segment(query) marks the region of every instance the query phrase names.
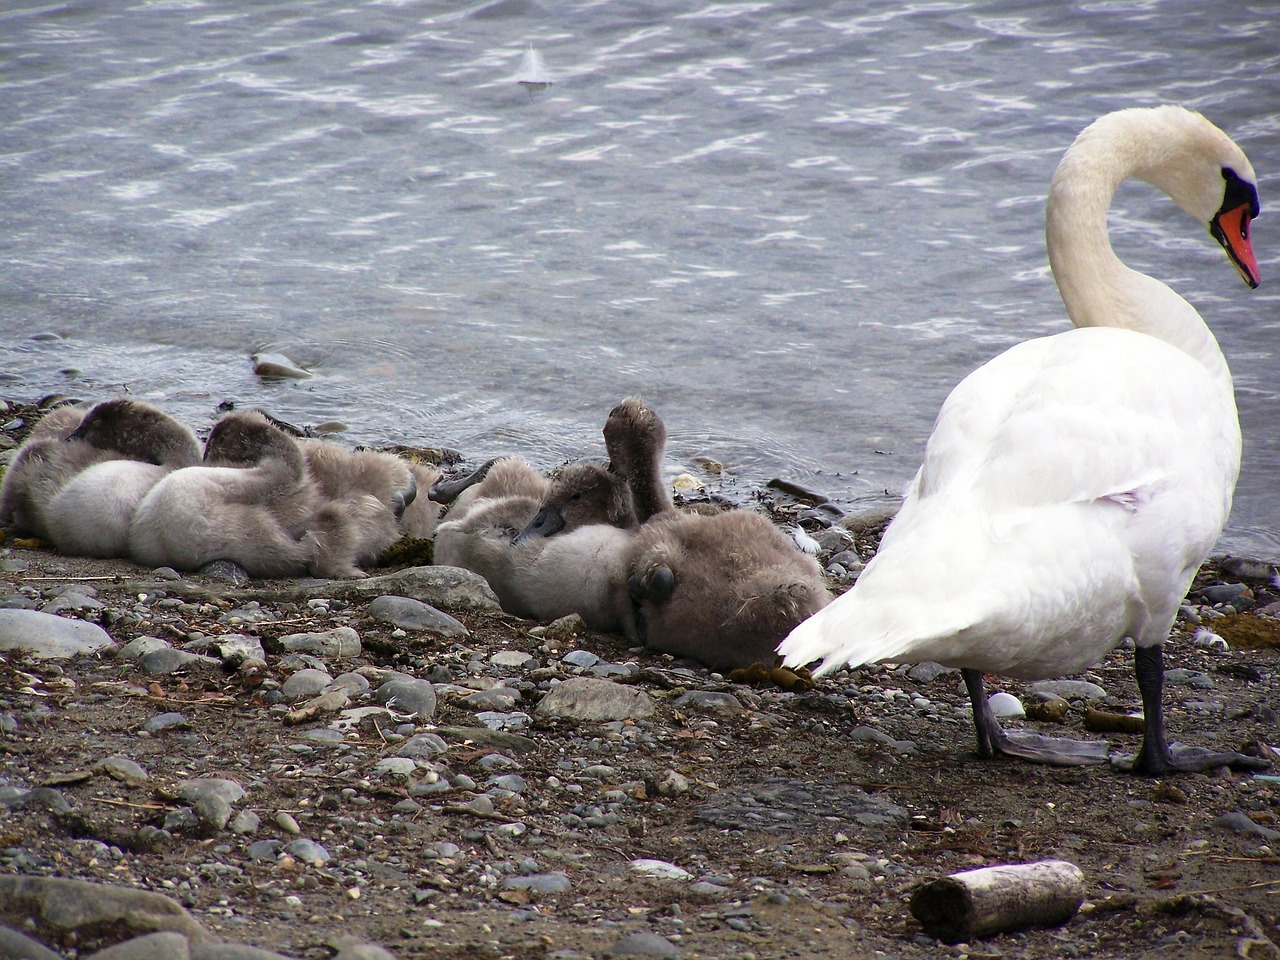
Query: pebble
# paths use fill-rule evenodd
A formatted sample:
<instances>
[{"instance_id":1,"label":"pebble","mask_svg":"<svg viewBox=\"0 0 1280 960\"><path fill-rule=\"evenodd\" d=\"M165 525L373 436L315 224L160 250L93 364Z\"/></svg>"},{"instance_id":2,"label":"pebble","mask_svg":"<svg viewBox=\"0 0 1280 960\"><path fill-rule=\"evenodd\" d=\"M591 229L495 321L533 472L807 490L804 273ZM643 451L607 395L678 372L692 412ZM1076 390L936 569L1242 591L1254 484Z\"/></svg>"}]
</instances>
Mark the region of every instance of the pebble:
<instances>
[{"instance_id":1,"label":"pebble","mask_svg":"<svg viewBox=\"0 0 1280 960\"><path fill-rule=\"evenodd\" d=\"M1093 700L1104 699L1107 695L1106 690L1097 684L1088 681L1074 680L1048 680L1034 683L1029 687L1031 691L1045 699L1058 698L1069 700Z\"/></svg>"},{"instance_id":2,"label":"pebble","mask_svg":"<svg viewBox=\"0 0 1280 960\"><path fill-rule=\"evenodd\" d=\"M119 658L130 660L138 660L147 654L156 650L168 648L172 645L161 639L148 636L140 636L121 647L117 654Z\"/></svg>"},{"instance_id":3,"label":"pebble","mask_svg":"<svg viewBox=\"0 0 1280 960\"><path fill-rule=\"evenodd\" d=\"M141 729L149 735L174 729L190 729L191 725L186 715L179 712L167 712L157 715L146 721Z\"/></svg>"},{"instance_id":4,"label":"pebble","mask_svg":"<svg viewBox=\"0 0 1280 960\"><path fill-rule=\"evenodd\" d=\"M608 950L609 955L614 956L634 955L660 957L680 957L680 949L669 940L659 934L647 931L640 931L626 936L614 943Z\"/></svg>"},{"instance_id":5,"label":"pebble","mask_svg":"<svg viewBox=\"0 0 1280 960\"><path fill-rule=\"evenodd\" d=\"M147 672L154 675L168 675L179 671L200 668L215 668L220 666L220 660L172 648L166 647L153 650L139 659L140 666Z\"/></svg>"},{"instance_id":6,"label":"pebble","mask_svg":"<svg viewBox=\"0 0 1280 960\"><path fill-rule=\"evenodd\" d=\"M511 711L519 701L521 696L520 691L506 687L496 687L489 690L479 691L468 695L461 700L461 705L474 710L501 711Z\"/></svg>"},{"instance_id":7,"label":"pebble","mask_svg":"<svg viewBox=\"0 0 1280 960\"><path fill-rule=\"evenodd\" d=\"M140 786L148 780L148 773L143 767L131 759L121 756L113 756L105 759L96 767L112 778L132 786Z\"/></svg>"},{"instance_id":8,"label":"pebble","mask_svg":"<svg viewBox=\"0 0 1280 960\"><path fill-rule=\"evenodd\" d=\"M319 657L331 659L359 657L362 652L361 640L356 630L347 626L339 626L326 631L291 634L280 638L280 643L286 650L311 654Z\"/></svg>"},{"instance_id":9,"label":"pebble","mask_svg":"<svg viewBox=\"0 0 1280 960\"><path fill-rule=\"evenodd\" d=\"M673 707L709 714L730 715L740 713L744 710L741 702L734 694L719 692L697 691L688 691L673 700Z\"/></svg>"},{"instance_id":10,"label":"pebble","mask_svg":"<svg viewBox=\"0 0 1280 960\"><path fill-rule=\"evenodd\" d=\"M367 616L406 630L427 631L452 639L469 637L469 630L455 618L422 601L406 597L386 595L372 600L366 609Z\"/></svg>"},{"instance_id":11,"label":"pebble","mask_svg":"<svg viewBox=\"0 0 1280 960\"><path fill-rule=\"evenodd\" d=\"M214 778L196 778L180 781L177 785L176 792L179 798L194 806L204 797L215 795L231 805L243 799L247 792L237 783L228 779Z\"/></svg>"},{"instance_id":12,"label":"pebble","mask_svg":"<svg viewBox=\"0 0 1280 960\"><path fill-rule=\"evenodd\" d=\"M557 872L548 873L506 877L503 881L502 888L510 890L526 890L535 894L556 894L571 890L572 883L565 874Z\"/></svg>"},{"instance_id":13,"label":"pebble","mask_svg":"<svg viewBox=\"0 0 1280 960\"><path fill-rule=\"evenodd\" d=\"M654 702L646 691L600 678L576 677L558 683L542 698L535 711L542 717L594 722L635 719L652 716L655 711Z\"/></svg>"},{"instance_id":14,"label":"pebble","mask_svg":"<svg viewBox=\"0 0 1280 960\"><path fill-rule=\"evenodd\" d=\"M600 657L585 650L575 650L564 655L561 659L562 664L577 668L583 669L590 668L600 661Z\"/></svg>"},{"instance_id":15,"label":"pebble","mask_svg":"<svg viewBox=\"0 0 1280 960\"><path fill-rule=\"evenodd\" d=\"M434 757L447 751L448 745L441 737L433 733L421 733L413 736L397 746L396 755L403 758L426 757Z\"/></svg>"},{"instance_id":16,"label":"pebble","mask_svg":"<svg viewBox=\"0 0 1280 960\"><path fill-rule=\"evenodd\" d=\"M1025 716L1025 710L1021 701L1015 696L1006 692L1001 691L992 694L988 699L988 703L995 717L1002 718L1021 717Z\"/></svg>"},{"instance_id":17,"label":"pebble","mask_svg":"<svg viewBox=\"0 0 1280 960\"><path fill-rule=\"evenodd\" d=\"M306 838L302 838L289 843L285 851L298 860L309 864L318 866L327 863L332 857L323 845Z\"/></svg>"},{"instance_id":18,"label":"pebble","mask_svg":"<svg viewBox=\"0 0 1280 960\"><path fill-rule=\"evenodd\" d=\"M476 719L487 728L496 731L516 731L525 729L531 725L532 719L528 714L519 711L509 712L502 712L484 711L476 714Z\"/></svg>"},{"instance_id":19,"label":"pebble","mask_svg":"<svg viewBox=\"0 0 1280 960\"><path fill-rule=\"evenodd\" d=\"M414 773L417 768L416 762L408 757L385 757L375 763L373 769L374 775L387 775L399 777L406 777Z\"/></svg>"},{"instance_id":20,"label":"pebble","mask_svg":"<svg viewBox=\"0 0 1280 960\"><path fill-rule=\"evenodd\" d=\"M922 661L911 666L907 671L907 676L918 683L925 684L946 674L956 672L954 668L947 667L932 661Z\"/></svg>"},{"instance_id":21,"label":"pebble","mask_svg":"<svg viewBox=\"0 0 1280 960\"><path fill-rule=\"evenodd\" d=\"M666 880L684 880L691 879L691 873L669 862L655 859L635 859L629 865L632 871L647 877Z\"/></svg>"},{"instance_id":22,"label":"pebble","mask_svg":"<svg viewBox=\"0 0 1280 960\"><path fill-rule=\"evenodd\" d=\"M288 834L297 835L301 833L301 829L295 818L290 814L283 811L279 811L275 818L276 825L282 830Z\"/></svg>"},{"instance_id":23,"label":"pebble","mask_svg":"<svg viewBox=\"0 0 1280 960\"><path fill-rule=\"evenodd\" d=\"M253 373L265 379L309 379L314 375L298 365L284 354L271 352L258 354L253 357Z\"/></svg>"},{"instance_id":24,"label":"pebble","mask_svg":"<svg viewBox=\"0 0 1280 960\"><path fill-rule=\"evenodd\" d=\"M537 659L524 652L508 650L495 653L489 658L491 663L499 667L519 669L534 669L537 665Z\"/></svg>"},{"instance_id":25,"label":"pebble","mask_svg":"<svg viewBox=\"0 0 1280 960\"><path fill-rule=\"evenodd\" d=\"M286 679L280 690L289 702L295 702L306 697L312 697L322 692L333 683L333 679L327 672L311 668L305 668L294 673Z\"/></svg>"},{"instance_id":26,"label":"pebble","mask_svg":"<svg viewBox=\"0 0 1280 960\"><path fill-rule=\"evenodd\" d=\"M433 684L429 681L402 674L393 674L375 689L374 698L397 713L421 720L429 720L434 716L437 704L437 695Z\"/></svg>"},{"instance_id":27,"label":"pebble","mask_svg":"<svg viewBox=\"0 0 1280 960\"><path fill-rule=\"evenodd\" d=\"M113 640L101 627L83 620L75 620L40 611L19 609L0 609L0 650L23 650L36 659L65 659L95 653L113 645Z\"/></svg>"}]
</instances>

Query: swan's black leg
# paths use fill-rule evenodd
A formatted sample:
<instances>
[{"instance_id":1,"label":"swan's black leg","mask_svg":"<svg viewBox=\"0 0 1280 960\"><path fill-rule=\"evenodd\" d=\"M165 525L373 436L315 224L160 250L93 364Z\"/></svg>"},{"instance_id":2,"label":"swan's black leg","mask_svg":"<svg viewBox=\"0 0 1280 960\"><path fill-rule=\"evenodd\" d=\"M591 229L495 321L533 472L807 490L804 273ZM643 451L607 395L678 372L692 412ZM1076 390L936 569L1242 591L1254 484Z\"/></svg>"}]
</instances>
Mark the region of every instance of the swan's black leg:
<instances>
[{"instance_id":1,"label":"swan's black leg","mask_svg":"<svg viewBox=\"0 0 1280 960\"><path fill-rule=\"evenodd\" d=\"M409 476L409 485L405 488L396 491L393 495L392 502L393 512L397 523L401 520L406 509L415 501L418 491L418 487L416 478L410 471Z\"/></svg>"},{"instance_id":2,"label":"swan's black leg","mask_svg":"<svg viewBox=\"0 0 1280 960\"><path fill-rule=\"evenodd\" d=\"M972 704L979 755L985 758L1003 754L1050 765L1073 766L1106 762L1108 758L1106 741L1079 741L1047 737L1025 731L1006 732L1002 729L992 713L984 691L982 671L970 668L960 670Z\"/></svg>"},{"instance_id":3,"label":"swan's black leg","mask_svg":"<svg viewBox=\"0 0 1280 960\"><path fill-rule=\"evenodd\" d=\"M441 478L430 486L427 496L430 501L446 504L451 503L466 489L482 481L493 466L501 458L493 458L483 464L470 474L460 477Z\"/></svg>"},{"instance_id":4,"label":"swan's black leg","mask_svg":"<svg viewBox=\"0 0 1280 960\"><path fill-rule=\"evenodd\" d=\"M1168 743L1163 718L1163 682L1164 674L1162 645L1157 644L1150 647L1137 647L1135 655L1135 674L1142 701L1144 714L1144 731L1142 749L1132 766L1133 772L1156 776L1170 773L1201 771L1225 766L1242 769L1266 769L1271 763L1264 759L1227 751L1219 751Z\"/></svg>"}]
</instances>

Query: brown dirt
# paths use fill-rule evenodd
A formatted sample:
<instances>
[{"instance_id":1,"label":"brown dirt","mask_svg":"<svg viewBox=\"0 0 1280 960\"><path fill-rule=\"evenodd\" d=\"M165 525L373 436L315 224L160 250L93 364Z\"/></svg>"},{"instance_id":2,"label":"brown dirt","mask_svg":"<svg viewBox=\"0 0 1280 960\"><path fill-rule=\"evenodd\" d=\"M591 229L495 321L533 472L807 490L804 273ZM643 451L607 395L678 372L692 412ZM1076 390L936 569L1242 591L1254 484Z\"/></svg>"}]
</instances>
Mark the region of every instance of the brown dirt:
<instances>
[{"instance_id":1,"label":"brown dirt","mask_svg":"<svg viewBox=\"0 0 1280 960\"><path fill-rule=\"evenodd\" d=\"M683 957L1175 957L1280 956L1259 934L1278 939L1280 859L1264 837L1215 826L1214 819L1237 810L1273 830L1280 801L1274 781L1224 772L1149 780L1104 767L1064 769L976 759L955 673L919 685L899 671L863 668L799 693L728 683L705 671L681 672L667 658L629 651L617 637L587 634L573 643L614 662L639 661L637 683L659 699L652 743L627 750L595 728L537 722L525 733L537 748L513 754L530 790L488 819L459 811L470 793L426 799L417 814L395 813L407 787L369 775L373 763L391 750L375 731L362 733L335 767L334 754L291 755L303 727L285 725L262 700L262 678L213 671L151 678L123 660L86 658L64 663L1 661L0 708L21 718L19 729L0 739L4 779L56 787L74 808L70 815L26 807L0 820L0 870L11 872L13 850L37 855L23 870L146 887L176 897L217 936L301 957L327 957L335 937L357 936L379 942L402 958L599 957L628 932L651 929L672 939ZM923 880L980 865L1068 859L1085 871L1087 906L1065 927L1007 934L963 947L945 947L923 934L906 909L911 890ZM1187 742L1238 747L1276 740L1277 649L1215 653L1173 641L1166 659L1211 677L1213 689L1167 688L1171 735ZM443 663L465 677L469 651L525 650L547 666L559 654L512 617L453 611L473 632L468 643L394 638L351 602L366 653L343 667L378 666L424 672ZM52 590L76 580L96 586L114 640L164 633L119 615L133 606L146 573L128 563L80 560L20 547L8 554L27 568L2 574L10 589ZM175 802L169 788L183 777L216 775L254 784L243 804L263 817L256 835L154 835ZM777 777L814 792L771 831L722 826L731 803ZM250 863L243 850L254 838L289 838L274 823L283 810L335 855L323 868L293 862ZM484 868L527 859L572 879L568 893L531 897L490 885ZM208 613L187 616L185 629L224 633L216 617L233 604L226 586L195 578L165 586L169 596L209 601ZM1084 676L1106 687L1120 712L1138 708L1129 654L1117 651ZM326 624L321 616L263 586L259 602L287 621L256 628L264 640ZM665 860L723 884L726 893L696 895L688 883L640 879L628 865L639 857ZM901 824L869 829L844 815L852 786L908 812ZM735 692L746 709L712 718L672 706L682 688ZM628 793L617 823L591 829L561 816L618 788ZM557 762L581 757L616 769L609 782L583 781L580 795L547 786L547 778L574 779ZM475 763L492 749L449 736L443 764L482 783L490 774ZM92 770L114 752L129 756L151 771L149 782L134 788ZM139 737L143 722L169 709L187 714L191 731ZM913 754L849 735L866 725L917 745ZM475 726L474 716L446 696L435 720L441 726ZM672 768L688 778L688 792L660 797L653 784ZM423 846L444 839L463 849L450 863L424 858ZM1077 704L1065 718L1068 735L1090 737ZM895 689L930 699L939 717L927 718ZM494 829L512 820L529 827L522 837ZM1137 737L1110 733L1112 743L1134 751ZM1217 701L1223 708L1207 715L1188 701ZM267 678L283 680L276 655L269 655ZM1258 584L1259 601L1275 599Z\"/></svg>"}]
</instances>

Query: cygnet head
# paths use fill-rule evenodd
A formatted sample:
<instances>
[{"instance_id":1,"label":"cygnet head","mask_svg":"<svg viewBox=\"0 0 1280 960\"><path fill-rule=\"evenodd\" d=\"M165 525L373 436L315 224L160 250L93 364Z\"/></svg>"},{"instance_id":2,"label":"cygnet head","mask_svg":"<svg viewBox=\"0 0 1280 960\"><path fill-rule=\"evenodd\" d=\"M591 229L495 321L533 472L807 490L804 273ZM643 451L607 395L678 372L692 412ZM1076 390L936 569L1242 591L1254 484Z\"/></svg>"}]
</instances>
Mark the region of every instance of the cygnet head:
<instances>
[{"instance_id":1,"label":"cygnet head","mask_svg":"<svg viewBox=\"0 0 1280 960\"><path fill-rule=\"evenodd\" d=\"M305 461L297 442L271 423L263 414L256 411L229 413L215 424L205 444L204 461L206 465L242 467L253 467L270 458L281 459L301 473L305 470Z\"/></svg>"},{"instance_id":2,"label":"cygnet head","mask_svg":"<svg viewBox=\"0 0 1280 960\"><path fill-rule=\"evenodd\" d=\"M625 478L606 465L588 461L567 464L552 481L536 516L514 540L517 545L537 537L547 537L591 524L604 524L621 528L634 528L637 524L632 494Z\"/></svg>"},{"instance_id":3,"label":"cygnet head","mask_svg":"<svg viewBox=\"0 0 1280 960\"><path fill-rule=\"evenodd\" d=\"M189 466L200 462L200 449L194 434L184 425L151 404L128 398L116 398L96 405L84 416L77 428L66 436L65 441L82 441L97 449L119 452L129 459L170 466Z\"/></svg>"}]
</instances>

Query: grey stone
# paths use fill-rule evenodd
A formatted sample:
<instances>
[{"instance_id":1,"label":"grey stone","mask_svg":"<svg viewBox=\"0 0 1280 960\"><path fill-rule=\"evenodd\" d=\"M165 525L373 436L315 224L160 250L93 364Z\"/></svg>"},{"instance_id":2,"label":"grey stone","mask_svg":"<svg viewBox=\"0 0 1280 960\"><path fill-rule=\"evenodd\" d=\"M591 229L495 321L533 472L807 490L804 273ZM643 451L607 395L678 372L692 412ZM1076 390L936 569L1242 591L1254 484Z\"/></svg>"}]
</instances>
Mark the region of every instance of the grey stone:
<instances>
[{"instance_id":1,"label":"grey stone","mask_svg":"<svg viewBox=\"0 0 1280 960\"><path fill-rule=\"evenodd\" d=\"M86 960L189 960L190 950L187 938L180 933L168 932L159 932L129 940L93 954Z\"/></svg>"},{"instance_id":2,"label":"grey stone","mask_svg":"<svg viewBox=\"0 0 1280 960\"><path fill-rule=\"evenodd\" d=\"M117 654L118 658L129 660L137 660L154 650L171 648L171 644L159 638L147 636L142 636L134 639L120 648Z\"/></svg>"},{"instance_id":3,"label":"grey stone","mask_svg":"<svg viewBox=\"0 0 1280 960\"><path fill-rule=\"evenodd\" d=\"M490 689L469 694L460 701L460 705L472 710L509 711L513 709L520 699L520 691L506 687L495 687Z\"/></svg>"},{"instance_id":4,"label":"grey stone","mask_svg":"<svg viewBox=\"0 0 1280 960\"><path fill-rule=\"evenodd\" d=\"M112 645L112 639L101 627L85 621L66 618L39 611L15 609L0 609L0 651L22 650L39 659L64 659L94 653Z\"/></svg>"},{"instance_id":5,"label":"grey stone","mask_svg":"<svg viewBox=\"0 0 1280 960\"><path fill-rule=\"evenodd\" d=\"M954 668L947 667L932 661L922 661L911 666L907 672L907 676L918 683L925 684L945 674L956 672Z\"/></svg>"},{"instance_id":6,"label":"grey stone","mask_svg":"<svg viewBox=\"0 0 1280 960\"><path fill-rule=\"evenodd\" d=\"M537 714L543 717L595 722L645 718L655 713L654 703L645 691L601 678L577 677L563 681L552 687L536 707Z\"/></svg>"},{"instance_id":7,"label":"grey stone","mask_svg":"<svg viewBox=\"0 0 1280 960\"><path fill-rule=\"evenodd\" d=\"M741 702L732 694L720 692L696 691L689 691L672 700L673 706L683 709L712 714L731 714L741 712L743 708Z\"/></svg>"},{"instance_id":8,"label":"grey stone","mask_svg":"<svg viewBox=\"0 0 1280 960\"><path fill-rule=\"evenodd\" d=\"M433 733L421 733L413 736L397 746L395 755L403 758L426 757L433 757L445 752L448 748L448 744L440 737Z\"/></svg>"},{"instance_id":9,"label":"grey stone","mask_svg":"<svg viewBox=\"0 0 1280 960\"><path fill-rule=\"evenodd\" d=\"M437 727L437 733L452 740L500 750L508 750L519 753L529 753L540 749L537 741L517 733L495 730L483 727Z\"/></svg>"},{"instance_id":10,"label":"grey stone","mask_svg":"<svg viewBox=\"0 0 1280 960\"><path fill-rule=\"evenodd\" d=\"M526 713L519 711L505 712L483 711L476 714L476 719L487 727L494 730L519 730L527 728L532 723L532 718Z\"/></svg>"},{"instance_id":11,"label":"grey stone","mask_svg":"<svg viewBox=\"0 0 1280 960\"><path fill-rule=\"evenodd\" d=\"M100 762L95 768L101 770L114 779L124 782L132 786L137 786L147 782L148 774L144 768L131 759L121 756L111 756Z\"/></svg>"},{"instance_id":12,"label":"grey stone","mask_svg":"<svg viewBox=\"0 0 1280 960\"><path fill-rule=\"evenodd\" d=\"M523 793L527 788L527 782L524 777L517 774L506 774L492 777L486 782L486 786L493 787L513 793Z\"/></svg>"},{"instance_id":13,"label":"grey stone","mask_svg":"<svg viewBox=\"0 0 1280 960\"><path fill-rule=\"evenodd\" d=\"M375 690L374 698L399 714L404 714L422 720L430 719L435 713L437 701L434 685L428 681L402 674L393 674Z\"/></svg>"},{"instance_id":14,"label":"grey stone","mask_svg":"<svg viewBox=\"0 0 1280 960\"><path fill-rule=\"evenodd\" d=\"M1030 688L1032 692L1042 696L1055 697L1068 700L1093 700L1102 699L1107 696L1105 689L1098 685L1087 681L1071 680L1048 680L1032 684Z\"/></svg>"},{"instance_id":15,"label":"grey stone","mask_svg":"<svg viewBox=\"0 0 1280 960\"><path fill-rule=\"evenodd\" d=\"M414 760L408 757L385 757L374 763L373 774L383 776L406 777L416 772L417 766Z\"/></svg>"},{"instance_id":16,"label":"grey stone","mask_svg":"<svg viewBox=\"0 0 1280 960\"><path fill-rule=\"evenodd\" d=\"M1272 841L1280 838L1280 831L1274 830L1257 823L1239 810L1219 816L1213 821L1213 825L1239 832L1256 835Z\"/></svg>"},{"instance_id":17,"label":"grey stone","mask_svg":"<svg viewBox=\"0 0 1280 960\"><path fill-rule=\"evenodd\" d=\"M287 700L291 702L316 695L327 688L333 682L333 678L326 672L310 668L305 668L296 672L286 679L281 688L281 692Z\"/></svg>"},{"instance_id":18,"label":"grey stone","mask_svg":"<svg viewBox=\"0 0 1280 960\"><path fill-rule=\"evenodd\" d=\"M378 597L368 604L366 611L368 616L406 630L423 630L449 638L464 638L470 635L468 629L455 618L422 601L409 597L385 595Z\"/></svg>"},{"instance_id":19,"label":"grey stone","mask_svg":"<svg viewBox=\"0 0 1280 960\"><path fill-rule=\"evenodd\" d=\"M193 806L196 815L204 826L217 830L225 829L230 820L233 812L230 803L222 796L215 792L208 792L200 796Z\"/></svg>"},{"instance_id":20,"label":"grey stone","mask_svg":"<svg viewBox=\"0 0 1280 960\"><path fill-rule=\"evenodd\" d=\"M300 366L283 354L275 352L267 352L253 355L253 373L265 379L309 379L314 375Z\"/></svg>"},{"instance_id":21,"label":"grey stone","mask_svg":"<svg viewBox=\"0 0 1280 960\"><path fill-rule=\"evenodd\" d=\"M291 960L291 958L281 954L250 946L223 943L197 946L191 950L190 960Z\"/></svg>"},{"instance_id":22,"label":"grey stone","mask_svg":"<svg viewBox=\"0 0 1280 960\"><path fill-rule=\"evenodd\" d=\"M182 781L177 785L177 795L189 804L196 805L204 796L216 796L233 805L245 796L245 791L240 785L228 779L212 778L195 778Z\"/></svg>"},{"instance_id":23,"label":"grey stone","mask_svg":"<svg viewBox=\"0 0 1280 960\"><path fill-rule=\"evenodd\" d=\"M278 827L287 833L295 836L301 834L301 829L295 818L286 811L280 811L276 813L275 821Z\"/></svg>"},{"instance_id":24,"label":"grey stone","mask_svg":"<svg viewBox=\"0 0 1280 960\"><path fill-rule=\"evenodd\" d=\"M292 634L281 638L280 643L286 650L311 654L323 658L349 658L361 656L362 647L358 632L349 626L339 626L326 631Z\"/></svg>"},{"instance_id":25,"label":"grey stone","mask_svg":"<svg viewBox=\"0 0 1280 960\"><path fill-rule=\"evenodd\" d=\"M299 595L346 599L395 595L412 598L438 607L497 611L501 609L498 599L484 578L473 572L453 567L434 565L408 568L384 575L346 581L335 581L302 586Z\"/></svg>"},{"instance_id":26,"label":"grey stone","mask_svg":"<svg viewBox=\"0 0 1280 960\"><path fill-rule=\"evenodd\" d=\"M338 951L331 960L397 960L394 955L380 946L350 937L339 937L330 942L330 946Z\"/></svg>"},{"instance_id":27,"label":"grey stone","mask_svg":"<svg viewBox=\"0 0 1280 960\"><path fill-rule=\"evenodd\" d=\"M7 927L0 927L0 960L61 960L60 956L41 944L18 932Z\"/></svg>"},{"instance_id":28,"label":"grey stone","mask_svg":"<svg viewBox=\"0 0 1280 960\"><path fill-rule=\"evenodd\" d=\"M522 889L538 894L552 894L564 892L570 889L572 885L570 880L565 874L557 872L542 874L536 874L528 876L512 876L505 879L502 885L504 889Z\"/></svg>"},{"instance_id":29,"label":"grey stone","mask_svg":"<svg viewBox=\"0 0 1280 960\"><path fill-rule=\"evenodd\" d=\"M625 936L606 951L612 956L633 955L663 957L680 957L680 949L661 935L647 931L641 931Z\"/></svg>"},{"instance_id":30,"label":"grey stone","mask_svg":"<svg viewBox=\"0 0 1280 960\"><path fill-rule=\"evenodd\" d=\"M249 844L245 851L251 860L262 862L275 861L279 850L283 845L278 839L265 839Z\"/></svg>"},{"instance_id":31,"label":"grey stone","mask_svg":"<svg viewBox=\"0 0 1280 960\"><path fill-rule=\"evenodd\" d=\"M235 813L227 827L236 834L251 834L258 830L260 823L260 816L251 810L242 810Z\"/></svg>"},{"instance_id":32,"label":"grey stone","mask_svg":"<svg viewBox=\"0 0 1280 960\"><path fill-rule=\"evenodd\" d=\"M44 613L57 614L68 611L81 611L102 609L104 604L96 599L79 592L67 592L47 603L41 608Z\"/></svg>"},{"instance_id":33,"label":"grey stone","mask_svg":"<svg viewBox=\"0 0 1280 960\"><path fill-rule=\"evenodd\" d=\"M209 933L176 902L162 895L135 889L53 877L0 876L0 921L20 924L32 919L47 925L60 934L75 934L82 940L101 931L110 931L115 935L139 935L167 931L183 934L190 942L206 942Z\"/></svg>"},{"instance_id":34,"label":"grey stone","mask_svg":"<svg viewBox=\"0 0 1280 960\"><path fill-rule=\"evenodd\" d=\"M322 865L330 860L331 856L321 844L306 838L302 838L292 842L286 847L286 851L295 858L309 864L316 865Z\"/></svg>"},{"instance_id":35,"label":"grey stone","mask_svg":"<svg viewBox=\"0 0 1280 960\"><path fill-rule=\"evenodd\" d=\"M216 658L207 657L172 648L154 649L140 658L139 663L142 668L153 675L166 675L182 670L202 668L217 668L221 664Z\"/></svg>"},{"instance_id":36,"label":"grey stone","mask_svg":"<svg viewBox=\"0 0 1280 960\"><path fill-rule=\"evenodd\" d=\"M574 650L564 655L561 659L562 663L573 667L585 669L595 665L601 659L594 654L584 650Z\"/></svg>"},{"instance_id":37,"label":"grey stone","mask_svg":"<svg viewBox=\"0 0 1280 960\"><path fill-rule=\"evenodd\" d=\"M367 692L371 687L370 681L364 675L353 672L349 672L338 675L326 688L326 692L332 690L341 690L353 698L358 697Z\"/></svg>"},{"instance_id":38,"label":"grey stone","mask_svg":"<svg viewBox=\"0 0 1280 960\"><path fill-rule=\"evenodd\" d=\"M188 719L183 713L173 712L167 712L158 715L145 722L141 729L148 733L156 733L171 729L187 729L191 726Z\"/></svg>"},{"instance_id":39,"label":"grey stone","mask_svg":"<svg viewBox=\"0 0 1280 960\"><path fill-rule=\"evenodd\" d=\"M210 651L224 662L237 663L247 660L265 660L266 656L260 640L258 638L242 634L234 633L215 637L211 637L186 645L186 649L198 652Z\"/></svg>"},{"instance_id":40,"label":"grey stone","mask_svg":"<svg viewBox=\"0 0 1280 960\"><path fill-rule=\"evenodd\" d=\"M490 658L490 662L496 666L522 669L535 667L537 663L536 658L522 651L507 650L494 653Z\"/></svg>"}]
</instances>

